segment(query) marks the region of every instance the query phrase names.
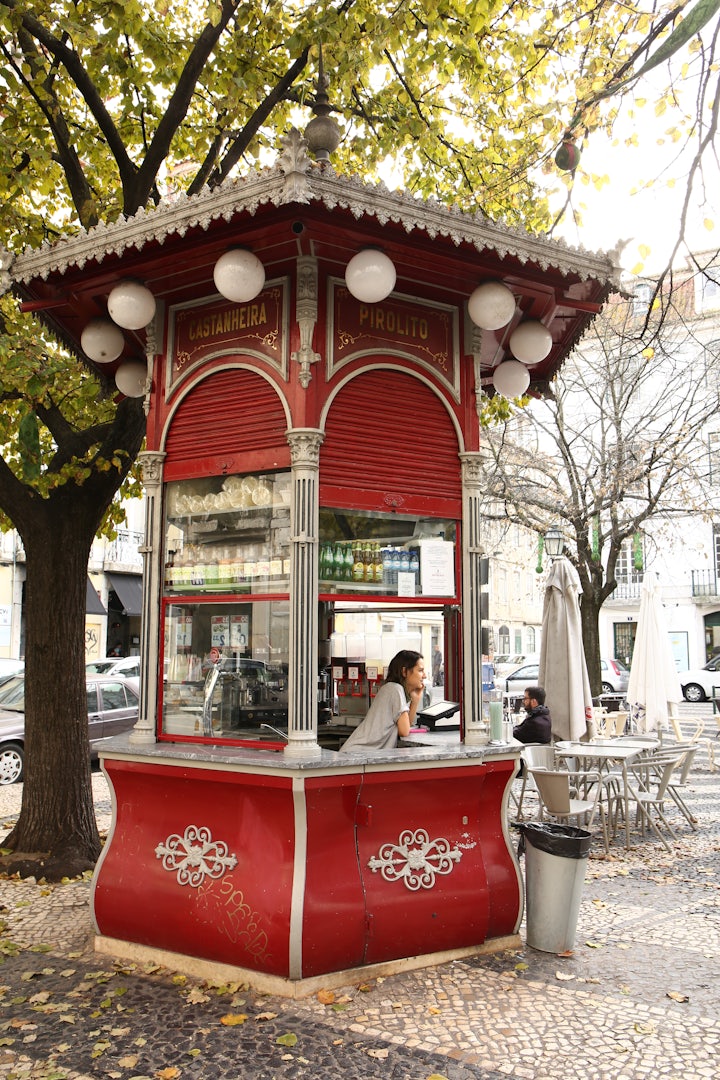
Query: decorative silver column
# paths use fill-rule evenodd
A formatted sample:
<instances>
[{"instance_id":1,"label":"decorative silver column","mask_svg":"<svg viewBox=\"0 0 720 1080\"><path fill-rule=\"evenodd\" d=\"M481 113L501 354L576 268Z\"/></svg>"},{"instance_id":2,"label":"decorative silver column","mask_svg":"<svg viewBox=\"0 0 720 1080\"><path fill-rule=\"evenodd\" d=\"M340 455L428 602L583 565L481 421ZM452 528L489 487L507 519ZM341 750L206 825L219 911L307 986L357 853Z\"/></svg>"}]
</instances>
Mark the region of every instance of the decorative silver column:
<instances>
[{"instance_id":1,"label":"decorative silver column","mask_svg":"<svg viewBox=\"0 0 720 1080\"><path fill-rule=\"evenodd\" d=\"M289 697L288 742L285 753L289 757L319 757L321 752L317 739L318 640L319 452L324 433L317 429L300 429L289 431L287 436L292 460L291 511L291 546L289 657Z\"/></svg>"},{"instance_id":2,"label":"decorative silver column","mask_svg":"<svg viewBox=\"0 0 720 1080\"><path fill-rule=\"evenodd\" d=\"M145 544L140 550L144 560L141 631L141 669L139 718L128 739L133 744L147 745L156 742L157 703L158 699L159 634L161 598L163 579L163 567L162 563L163 543L162 484L165 453L146 451L138 455L146 497Z\"/></svg>"},{"instance_id":3,"label":"decorative silver column","mask_svg":"<svg viewBox=\"0 0 720 1080\"><path fill-rule=\"evenodd\" d=\"M296 314L300 337L300 349L292 354L292 359L300 364L299 381L302 387L306 389L312 379L311 366L322 358L313 350L313 336L318 314L318 259L310 254L297 257Z\"/></svg>"},{"instance_id":4,"label":"decorative silver column","mask_svg":"<svg viewBox=\"0 0 720 1080\"><path fill-rule=\"evenodd\" d=\"M460 454L462 473L462 562L463 580L462 591L463 633L463 711L466 745L486 744L489 737L483 728L482 699L482 670L481 599L482 586L481 559L484 554L481 538L482 502L480 455L476 452Z\"/></svg>"}]
</instances>

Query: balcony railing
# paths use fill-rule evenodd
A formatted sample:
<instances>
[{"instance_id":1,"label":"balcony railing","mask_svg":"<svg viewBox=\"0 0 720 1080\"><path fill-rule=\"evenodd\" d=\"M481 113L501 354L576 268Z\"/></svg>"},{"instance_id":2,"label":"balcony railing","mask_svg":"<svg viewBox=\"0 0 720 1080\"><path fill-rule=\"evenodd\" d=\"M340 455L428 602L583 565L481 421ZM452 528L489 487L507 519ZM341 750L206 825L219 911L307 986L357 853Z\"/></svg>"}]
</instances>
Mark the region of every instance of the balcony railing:
<instances>
[{"instance_id":1,"label":"balcony railing","mask_svg":"<svg viewBox=\"0 0 720 1080\"><path fill-rule=\"evenodd\" d=\"M120 564L127 566L135 566L142 571L143 559L139 549L144 544L144 532L125 530L118 530L116 539L107 546L105 554L105 563Z\"/></svg>"},{"instance_id":2,"label":"balcony railing","mask_svg":"<svg viewBox=\"0 0 720 1080\"><path fill-rule=\"evenodd\" d=\"M716 569L692 570L692 595L695 597L717 597L720 593L720 588Z\"/></svg>"},{"instance_id":3,"label":"balcony railing","mask_svg":"<svg viewBox=\"0 0 720 1080\"><path fill-rule=\"evenodd\" d=\"M640 600L643 577L643 572L637 571L631 575L630 580L624 579L618 580L614 592L606 599L609 601L635 601Z\"/></svg>"}]
</instances>

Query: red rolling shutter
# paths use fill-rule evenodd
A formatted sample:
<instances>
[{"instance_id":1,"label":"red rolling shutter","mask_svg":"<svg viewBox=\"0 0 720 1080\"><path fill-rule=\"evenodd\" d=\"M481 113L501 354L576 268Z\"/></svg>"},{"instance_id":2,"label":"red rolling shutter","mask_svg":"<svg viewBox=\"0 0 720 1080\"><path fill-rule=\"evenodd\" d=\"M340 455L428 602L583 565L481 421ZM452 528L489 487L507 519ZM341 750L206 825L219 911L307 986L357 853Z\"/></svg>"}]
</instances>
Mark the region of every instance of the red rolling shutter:
<instances>
[{"instance_id":1,"label":"red rolling shutter","mask_svg":"<svg viewBox=\"0 0 720 1080\"><path fill-rule=\"evenodd\" d=\"M320 456L321 500L323 504L389 509L388 498L398 494L407 501L407 509L461 517L461 484L458 437L448 411L436 394L422 381L398 370L376 370L359 375L344 386L333 401L327 420ZM346 489L342 504L339 489Z\"/></svg>"},{"instance_id":2,"label":"red rolling shutter","mask_svg":"<svg viewBox=\"0 0 720 1080\"><path fill-rule=\"evenodd\" d=\"M204 472L251 471L289 466L290 457L286 434L287 420L278 395L266 379L244 369L219 371L202 380L182 402L173 417L165 443L167 475L200 475ZM235 459L229 471L226 466L229 458ZM212 459L219 459L213 468Z\"/></svg>"}]
</instances>

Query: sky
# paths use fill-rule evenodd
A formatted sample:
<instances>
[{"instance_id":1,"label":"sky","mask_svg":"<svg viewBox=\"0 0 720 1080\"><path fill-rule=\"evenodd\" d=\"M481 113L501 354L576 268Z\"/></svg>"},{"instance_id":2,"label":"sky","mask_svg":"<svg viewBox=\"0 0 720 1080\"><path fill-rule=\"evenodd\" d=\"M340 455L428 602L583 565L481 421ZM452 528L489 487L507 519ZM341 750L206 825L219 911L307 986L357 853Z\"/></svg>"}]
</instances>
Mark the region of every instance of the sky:
<instances>
[{"instance_id":1,"label":"sky","mask_svg":"<svg viewBox=\"0 0 720 1080\"><path fill-rule=\"evenodd\" d=\"M623 106L616 127L616 137L611 140L599 132L591 134L583 150L581 164L587 172L609 176L610 183L598 190L592 185L577 184L574 202L587 204L581 229L568 221L561 234L568 243L595 251L608 251L620 240L628 241L621 258L621 266L628 272L652 273L664 268L677 238L690 156L689 149L682 152L683 142L673 143L666 133L681 118L682 110L669 110L659 117L655 116L654 101L668 83L667 69L658 69L640 83L634 97L647 100L643 107ZM688 218L688 241L694 252L720 249L720 170L717 160L706 160L705 196L696 185ZM689 79L681 88L681 101L691 112L694 108L695 83ZM627 147L625 139L635 136L638 145ZM680 264L685 263L680 251Z\"/></svg>"}]
</instances>

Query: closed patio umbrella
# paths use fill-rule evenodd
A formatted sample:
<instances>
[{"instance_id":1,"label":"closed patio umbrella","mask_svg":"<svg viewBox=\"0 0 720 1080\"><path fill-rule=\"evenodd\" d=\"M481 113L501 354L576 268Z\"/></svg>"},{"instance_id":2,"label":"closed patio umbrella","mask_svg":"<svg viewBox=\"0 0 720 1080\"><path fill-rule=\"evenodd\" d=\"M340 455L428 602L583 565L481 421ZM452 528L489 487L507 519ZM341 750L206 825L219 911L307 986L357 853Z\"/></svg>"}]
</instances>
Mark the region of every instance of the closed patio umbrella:
<instances>
[{"instance_id":1,"label":"closed patio umbrella","mask_svg":"<svg viewBox=\"0 0 720 1080\"><path fill-rule=\"evenodd\" d=\"M651 572L644 575L641 592L641 601L627 692L627 700L636 730L643 731L667 730L669 717L676 714L676 706L682 698L681 684L672 653L656 574Z\"/></svg>"},{"instance_id":2,"label":"closed patio umbrella","mask_svg":"<svg viewBox=\"0 0 720 1080\"><path fill-rule=\"evenodd\" d=\"M565 557L553 561L548 575L544 600L539 671L540 684L546 689L546 700L552 719L552 735L559 740L576 740L588 737L592 713L592 698L583 645L579 602L580 582L577 571Z\"/></svg>"}]
</instances>

